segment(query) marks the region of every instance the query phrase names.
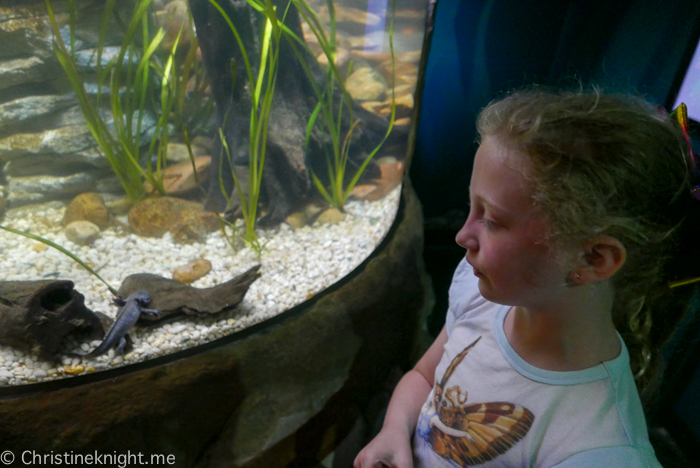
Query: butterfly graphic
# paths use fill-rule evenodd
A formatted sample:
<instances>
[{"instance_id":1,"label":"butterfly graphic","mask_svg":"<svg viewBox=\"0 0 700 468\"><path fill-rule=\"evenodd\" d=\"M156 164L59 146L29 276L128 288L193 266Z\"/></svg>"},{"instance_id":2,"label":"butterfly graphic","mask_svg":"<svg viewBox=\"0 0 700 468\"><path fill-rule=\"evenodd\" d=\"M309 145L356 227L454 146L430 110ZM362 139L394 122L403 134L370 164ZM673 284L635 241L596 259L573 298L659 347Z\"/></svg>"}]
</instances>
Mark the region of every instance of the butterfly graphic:
<instances>
[{"instance_id":1,"label":"butterfly graphic","mask_svg":"<svg viewBox=\"0 0 700 468\"><path fill-rule=\"evenodd\" d=\"M456 356L446 370L441 380L436 386L433 401L435 414L429 421L430 428L427 439L436 454L463 467L480 464L494 459L511 448L527 434L534 421L533 413L520 405L506 402L496 402L467 404L467 393L456 386L445 389L448 380L456 368L481 338L481 336Z\"/></svg>"}]
</instances>

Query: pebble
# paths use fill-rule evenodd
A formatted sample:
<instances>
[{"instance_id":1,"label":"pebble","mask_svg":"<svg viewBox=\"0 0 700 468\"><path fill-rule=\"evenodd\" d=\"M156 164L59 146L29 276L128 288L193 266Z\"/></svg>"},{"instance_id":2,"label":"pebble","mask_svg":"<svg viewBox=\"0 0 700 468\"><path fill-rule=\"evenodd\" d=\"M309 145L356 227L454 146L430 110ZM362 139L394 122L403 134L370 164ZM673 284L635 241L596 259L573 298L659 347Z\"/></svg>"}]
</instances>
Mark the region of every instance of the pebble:
<instances>
[{"instance_id":1,"label":"pebble","mask_svg":"<svg viewBox=\"0 0 700 468\"><path fill-rule=\"evenodd\" d=\"M84 367L79 365L78 366L68 367L65 368L64 371L67 374L72 375L76 375L83 372L84 371Z\"/></svg>"},{"instance_id":2,"label":"pebble","mask_svg":"<svg viewBox=\"0 0 700 468\"><path fill-rule=\"evenodd\" d=\"M252 284L242 303L233 311L209 318L184 317L173 323L130 331L134 349L126 356L116 356L113 350L98 358L63 356L59 364L45 361L6 346L0 346L0 386L22 385L31 382L68 378L73 375L100 371L192 347L251 326L299 304L340 279L370 255L389 230L395 217L400 195L399 186L385 198L375 202L347 201L345 209L348 215L337 224L305 226L295 230L284 224L266 231L258 230L261 242L269 241L260 259L249 249L244 247L234 252L220 232L211 233L205 243L182 246L174 243L168 232L161 238L140 238L132 234L125 235L112 228L105 229L91 246L79 247L68 242L63 230L46 230L44 236L98 267L100 276L117 288L129 274L148 272L168 277L173 273L167 265L182 266L194 259L207 258L211 263L211 271L205 276L193 282L192 287L209 287L222 283L260 263L262 276ZM75 283L75 289L85 295L86 304L91 310L100 311L114 318L118 309L111 304L112 297L106 286L70 259L54 249L37 252L31 249L34 242L0 230L0 279L46 280L46 272L58 272L56 279L69 279ZM4 219L4 225L39 233L38 224L24 214L13 217L11 209ZM65 209L51 206L43 215L50 223L60 224ZM79 343L66 350L87 352L100 344L101 340ZM123 261L137 257L141 261Z\"/></svg>"},{"instance_id":3,"label":"pebble","mask_svg":"<svg viewBox=\"0 0 700 468\"><path fill-rule=\"evenodd\" d=\"M65 236L71 241L76 244L86 247L86 244L92 244L100 234L100 228L96 225L88 221L74 221L66 226L65 231Z\"/></svg>"}]
</instances>

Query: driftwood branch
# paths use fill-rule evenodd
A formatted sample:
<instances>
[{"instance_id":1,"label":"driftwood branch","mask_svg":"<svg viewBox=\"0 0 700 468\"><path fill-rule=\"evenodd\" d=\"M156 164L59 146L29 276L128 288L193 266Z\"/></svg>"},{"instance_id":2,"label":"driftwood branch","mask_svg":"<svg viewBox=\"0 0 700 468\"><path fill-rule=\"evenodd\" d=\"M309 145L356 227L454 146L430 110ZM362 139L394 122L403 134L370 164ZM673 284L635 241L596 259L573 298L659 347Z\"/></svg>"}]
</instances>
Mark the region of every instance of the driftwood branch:
<instances>
[{"instance_id":1,"label":"driftwood branch","mask_svg":"<svg viewBox=\"0 0 700 468\"><path fill-rule=\"evenodd\" d=\"M159 310L159 316L152 316L148 314L141 314L141 321L152 321L161 320L174 314L199 315L197 316L214 314L232 309L240 303L251 284L260 276L260 264L240 275L226 282L210 288L202 289L189 286L174 280L151 274L136 274L126 277L118 292L123 299L136 290L144 289L148 291L152 301L147 308Z\"/></svg>"},{"instance_id":2,"label":"driftwood branch","mask_svg":"<svg viewBox=\"0 0 700 468\"><path fill-rule=\"evenodd\" d=\"M53 359L57 354L63 340L69 334L78 333L88 339L101 339L105 334L98 316L84 305L84 296L73 289L74 283L68 280L44 280L40 281L14 281L0 282L0 343L27 352L36 351L44 359Z\"/></svg>"},{"instance_id":3,"label":"driftwood branch","mask_svg":"<svg viewBox=\"0 0 700 468\"><path fill-rule=\"evenodd\" d=\"M311 170L323 180L328 172L327 157L332 154L330 137L319 122L306 142L307 124L318 102L311 80L291 47L289 38L284 37L280 44L277 80L270 117L261 201L267 205L267 213L260 221L261 226L279 223L311 197L319 196L309 174ZM249 83L241 51L221 13L207 0L190 0L192 15L198 31L204 31L198 38L207 73L210 79L217 110L217 126L223 130L237 177L244 185L249 161L251 98L251 90L255 88L255 83ZM256 77L266 17L242 0L219 0L219 4L236 26L246 48ZM381 140L389 125L389 121L366 110L357 103L353 103L354 120L358 122L350 141L349 168L354 172ZM215 172L210 179L209 195L221 209L226 204L220 188L219 167L225 192L231 195L233 212L237 210L240 202L234 189L231 167L223 153L221 142L217 136L212 153L212 167ZM304 37L299 14L295 7L282 0L272 0L278 12L286 11L285 26L299 37ZM305 56L306 64L313 74L317 85L323 90L325 73L314 57ZM346 108L343 113L341 134L345 136L352 123ZM371 163L365 171L368 180L379 177L378 167ZM336 115L340 104L341 91L336 89L334 106ZM232 64L236 79L232 81Z\"/></svg>"}]
</instances>

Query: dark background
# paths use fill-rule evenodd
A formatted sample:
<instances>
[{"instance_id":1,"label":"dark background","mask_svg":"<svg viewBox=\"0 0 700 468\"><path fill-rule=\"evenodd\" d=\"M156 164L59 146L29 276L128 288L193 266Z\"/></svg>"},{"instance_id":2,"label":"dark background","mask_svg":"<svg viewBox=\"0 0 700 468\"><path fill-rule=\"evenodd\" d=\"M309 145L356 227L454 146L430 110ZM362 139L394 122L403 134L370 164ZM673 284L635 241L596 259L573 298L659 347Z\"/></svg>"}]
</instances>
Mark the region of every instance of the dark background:
<instances>
[{"instance_id":1,"label":"dark background","mask_svg":"<svg viewBox=\"0 0 700 468\"><path fill-rule=\"evenodd\" d=\"M453 270L465 253L453 239L468 214L468 189L475 150L475 119L480 109L503 92L532 83L561 86L597 85L605 90L640 93L653 103L667 105L673 99L700 36L700 0L438 0L434 32L427 66L415 152L411 163L410 176L424 207L426 237L424 258L435 287L436 306L428 321L428 330L434 337L442 327L447 307L447 293ZM700 314L695 306L680 326L666 350L667 372L660 394L647 413L651 438L660 460L665 467L700 466L700 357ZM700 149L695 133L695 148Z\"/></svg>"}]
</instances>

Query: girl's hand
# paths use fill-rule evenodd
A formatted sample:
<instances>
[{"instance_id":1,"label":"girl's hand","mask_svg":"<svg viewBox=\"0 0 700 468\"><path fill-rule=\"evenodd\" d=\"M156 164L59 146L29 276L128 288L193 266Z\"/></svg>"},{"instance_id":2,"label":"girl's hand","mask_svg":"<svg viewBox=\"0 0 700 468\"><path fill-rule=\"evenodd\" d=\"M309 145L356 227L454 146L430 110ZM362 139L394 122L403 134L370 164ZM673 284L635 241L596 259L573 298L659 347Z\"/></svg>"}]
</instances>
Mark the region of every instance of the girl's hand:
<instances>
[{"instance_id":1,"label":"girl's hand","mask_svg":"<svg viewBox=\"0 0 700 468\"><path fill-rule=\"evenodd\" d=\"M357 456L354 462L354 468L413 468L413 464L411 442L405 431L389 427L385 427L381 431Z\"/></svg>"},{"instance_id":2,"label":"girl's hand","mask_svg":"<svg viewBox=\"0 0 700 468\"><path fill-rule=\"evenodd\" d=\"M354 468L413 468L413 460L411 442L421 408L425 402L434 384L434 373L444 351L444 346L448 339L445 325L437 338L412 370L405 374L397 385L389 404L382 429L379 433L357 456L354 462Z\"/></svg>"}]
</instances>

